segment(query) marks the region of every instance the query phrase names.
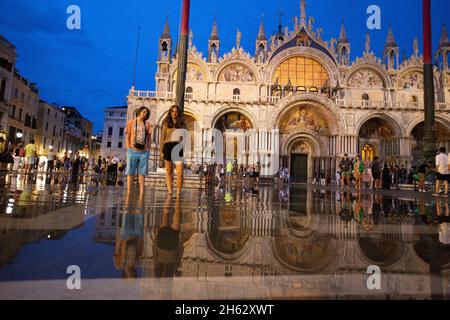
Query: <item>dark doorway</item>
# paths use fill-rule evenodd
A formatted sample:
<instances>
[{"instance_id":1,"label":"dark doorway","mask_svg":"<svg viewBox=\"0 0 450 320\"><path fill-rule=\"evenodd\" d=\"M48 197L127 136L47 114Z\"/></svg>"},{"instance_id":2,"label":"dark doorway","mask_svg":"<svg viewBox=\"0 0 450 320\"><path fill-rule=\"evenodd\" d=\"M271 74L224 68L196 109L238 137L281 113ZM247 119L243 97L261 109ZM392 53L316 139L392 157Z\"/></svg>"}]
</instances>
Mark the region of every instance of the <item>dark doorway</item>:
<instances>
[{"instance_id":1,"label":"dark doorway","mask_svg":"<svg viewBox=\"0 0 450 320\"><path fill-rule=\"evenodd\" d=\"M291 154L291 171L290 169L292 182L303 183L307 183L308 175L308 170L307 165L308 159L308 155L295 154Z\"/></svg>"}]
</instances>

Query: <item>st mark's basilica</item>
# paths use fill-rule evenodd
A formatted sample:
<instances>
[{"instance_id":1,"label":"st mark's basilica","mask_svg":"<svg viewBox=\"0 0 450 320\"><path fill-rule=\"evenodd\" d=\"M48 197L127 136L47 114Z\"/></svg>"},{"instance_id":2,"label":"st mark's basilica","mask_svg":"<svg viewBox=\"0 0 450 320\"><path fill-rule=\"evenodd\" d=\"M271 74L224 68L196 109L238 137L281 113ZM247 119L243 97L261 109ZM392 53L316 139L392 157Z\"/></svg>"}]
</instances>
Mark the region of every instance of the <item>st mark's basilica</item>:
<instances>
[{"instance_id":1,"label":"st mark's basilica","mask_svg":"<svg viewBox=\"0 0 450 320\"><path fill-rule=\"evenodd\" d=\"M412 56L401 59L393 28L389 26L383 53L377 56L371 49L370 34L366 35L364 52L354 60L350 59L351 43L347 36L344 21L341 26L338 39L322 40L323 29L314 27L315 19L306 15L306 2L300 1L300 18L295 17L292 28L279 26L277 33L267 39L263 20L256 34L254 56L241 47L241 33L237 32L235 45L230 52L222 53L218 25L214 19L206 57L195 48L191 31L189 41L185 102L185 115L191 135L191 146L185 156L188 162L210 162L217 158L213 142L216 130L224 132L224 151L241 165L253 165L260 161L264 162L271 157L277 157L279 164L290 168L293 181L308 182L320 170L334 172L342 156L347 152L351 158L357 154L370 161L375 155L384 161L394 161L410 167L422 162L422 141L424 133L423 61L417 38L411 36ZM147 91L132 87L128 97L128 119L139 106L147 106L151 111L151 122L154 129L150 168L157 171L160 129L166 113L175 102L175 90L178 60L167 20L159 40L155 91ZM450 42L444 25L435 58L436 128L439 146L450 148L450 75L449 64ZM263 167L262 176L270 177L274 172Z\"/></svg>"}]
</instances>

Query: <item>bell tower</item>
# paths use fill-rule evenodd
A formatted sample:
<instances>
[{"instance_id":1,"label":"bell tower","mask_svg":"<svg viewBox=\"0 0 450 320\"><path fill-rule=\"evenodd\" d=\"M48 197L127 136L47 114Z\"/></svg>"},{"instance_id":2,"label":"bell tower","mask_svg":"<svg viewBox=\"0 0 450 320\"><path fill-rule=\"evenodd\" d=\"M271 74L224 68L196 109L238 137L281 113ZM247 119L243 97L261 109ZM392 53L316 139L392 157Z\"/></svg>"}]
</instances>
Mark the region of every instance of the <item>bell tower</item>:
<instances>
[{"instance_id":1,"label":"bell tower","mask_svg":"<svg viewBox=\"0 0 450 320\"><path fill-rule=\"evenodd\" d=\"M157 68L157 71L155 79L156 85L156 90L162 92L170 91L169 84L169 68L171 61L172 44L172 40L170 34L168 18L166 19L163 31L159 39Z\"/></svg>"},{"instance_id":2,"label":"bell tower","mask_svg":"<svg viewBox=\"0 0 450 320\"><path fill-rule=\"evenodd\" d=\"M344 21L344 18L342 21L338 43L337 47L338 53L339 64L343 66L348 66L350 63L350 44L347 37L346 32Z\"/></svg>"},{"instance_id":3,"label":"bell tower","mask_svg":"<svg viewBox=\"0 0 450 320\"><path fill-rule=\"evenodd\" d=\"M261 19L261 21L258 34L255 45L255 59L256 63L260 63L261 64L266 62L267 53L267 40L265 32L264 25L263 21Z\"/></svg>"},{"instance_id":4,"label":"bell tower","mask_svg":"<svg viewBox=\"0 0 450 320\"><path fill-rule=\"evenodd\" d=\"M394 70L398 69L399 63L399 48L394 37L392 29L392 25L389 25L389 29L383 54L383 56L386 62L388 71L389 70Z\"/></svg>"},{"instance_id":5,"label":"bell tower","mask_svg":"<svg viewBox=\"0 0 450 320\"><path fill-rule=\"evenodd\" d=\"M211 63L218 63L219 56L220 50L220 40L218 35L218 31L216 19L215 17L214 20L213 25L210 37L208 43L208 62Z\"/></svg>"}]
</instances>

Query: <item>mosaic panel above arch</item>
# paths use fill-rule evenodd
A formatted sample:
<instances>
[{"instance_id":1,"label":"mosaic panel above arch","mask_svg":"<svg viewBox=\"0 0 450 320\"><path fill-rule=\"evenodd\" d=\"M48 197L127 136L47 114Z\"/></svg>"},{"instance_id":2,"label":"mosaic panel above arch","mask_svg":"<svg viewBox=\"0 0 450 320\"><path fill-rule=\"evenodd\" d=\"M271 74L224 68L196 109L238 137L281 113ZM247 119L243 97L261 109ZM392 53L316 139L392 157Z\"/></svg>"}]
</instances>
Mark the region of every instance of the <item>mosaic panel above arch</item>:
<instances>
[{"instance_id":1,"label":"mosaic panel above arch","mask_svg":"<svg viewBox=\"0 0 450 320\"><path fill-rule=\"evenodd\" d=\"M396 133L394 128L385 120L380 118L372 118L364 123L361 127L359 131L359 137L366 139L392 139L396 137Z\"/></svg>"},{"instance_id":2,"label":"mosaic panel above arch","mask_svg":"<svg viewBox=\"0 0 450 320\"><path fill-rule=\"evenodd\" d=\"M239 112L232 111L224 114L216 121L214 127L224 133L226 130L241 130L245 131L253 128L251 121L243 114Z\"/></svg>"},{"instance_id":3,"label":"mosaic panel above arch","mask_svg":"<svg viewBox=\"0 0 450 320\"><path fill-rule=\"evenodd\" d=\"M202 67L195 63L188 63L187 67L186 80L191 82L198 81L203 81L207 80L206 73L203 69ZM173 77L174 81L177 80L177 70L175 70Z\"/></svg>"},{"instance_id":4,"label":"mosaic panel above arch","mask_svg":"<svg viewBox=\"0 0 450 320\"><path fill-rule=\"evenodd\" d=\"M424 87L424 80L423 73L418 71L412 71L414 72L409 72L405 74L398 80L397 84L398 88L405 89L417 89L422 90Z\"/></svg>"},{"instance_id":5,"label":"mosaic panel above arch","mask_svg":"<svg viewBox=\"0 0 450 320\"><path fill-rule=\"evenodd\" d=\"M360 69L352 73L347 82L348 87L363 88L384 88L384 83L381 77L374 71L365 67L364 69Z\"/></svg>"},{"instance_id":6,"label":"mosaic panel above arch","mask_svg":"<svg viewBox=\"0 0 450 320\"><path fill-rule=\"evenodd\" d=\"M218 77L219 81L226 82L252 83L256 82L256 77L252 70L247 66L241 63L234 63L227 66L223 69Z\"/></svg>"},{"instance_id":7,"label":"mosaic panel above arch","mask_svg":"<svg viewBox=\"0 0 450 320\"><path fill-rule=\"evenodd\" d=\"M304 129L310 130L318 135L323 136L330 136L330 125L328 122L329 117L316 106L308 105L300 105L289 110L281 119L279 128L282 134L287 134L295 132Z\"/></svg>"}]
</instances>

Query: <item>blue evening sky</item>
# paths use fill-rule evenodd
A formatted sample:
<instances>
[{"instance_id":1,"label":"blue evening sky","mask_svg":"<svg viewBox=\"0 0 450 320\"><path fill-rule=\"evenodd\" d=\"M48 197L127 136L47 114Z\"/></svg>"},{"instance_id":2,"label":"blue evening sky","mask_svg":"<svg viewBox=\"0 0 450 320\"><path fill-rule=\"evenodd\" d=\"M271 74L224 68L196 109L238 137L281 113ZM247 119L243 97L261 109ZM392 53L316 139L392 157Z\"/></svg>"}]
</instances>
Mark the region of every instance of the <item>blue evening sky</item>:
<instances>
[{"instance_id":1,"label":"blue evening sky","mask_svg":"<svg viewBox=\"0 0 450 320\"><path fill-rule=\"evenodd\" d=\"M0 0L0 33L16 46L18 55L17 67L22 75L39 86L41 99L63 105L77 106L83 116L94 122L94 132L101 130L103 125L103 109L109 106L124 105L132 80L138 25L142 26L136 85L139 90L155 90L154 75L156 68L158 38L161 33L167 15L175 45L177 38L181 8L181 0L126 0ZM421 0L308 0L307 5L307 15L315 16L316 26L324 29L323 39L338 37L341 21L344 16L348 37L351 43L351 57L361 56L364 46L368 6L375 4L382 8L382 30L370 30L372 50L381 57L389 22L392 21L394 33L403 57L403 51L410 57L414 35L419 37L420 49L422 53L422 31ZM217 19L222 54L231 50L235 42L236 29L241 31L243 49L253 54L260 20L263 15L267 36L276 31L278 22L277 12L284 11L283 24L292 27L294 16L299 16L299 0L233 0L221 1L191 0L191 16L190 25L194 33L194 43L199 50L205 53L214 15ZM433 28L433 47L437 49L443 21L450 27L450 0L432 0ZM81 30L71 31L66 28L66 9L71 3L81 7Z\"/></svg>"}]
</instances>

